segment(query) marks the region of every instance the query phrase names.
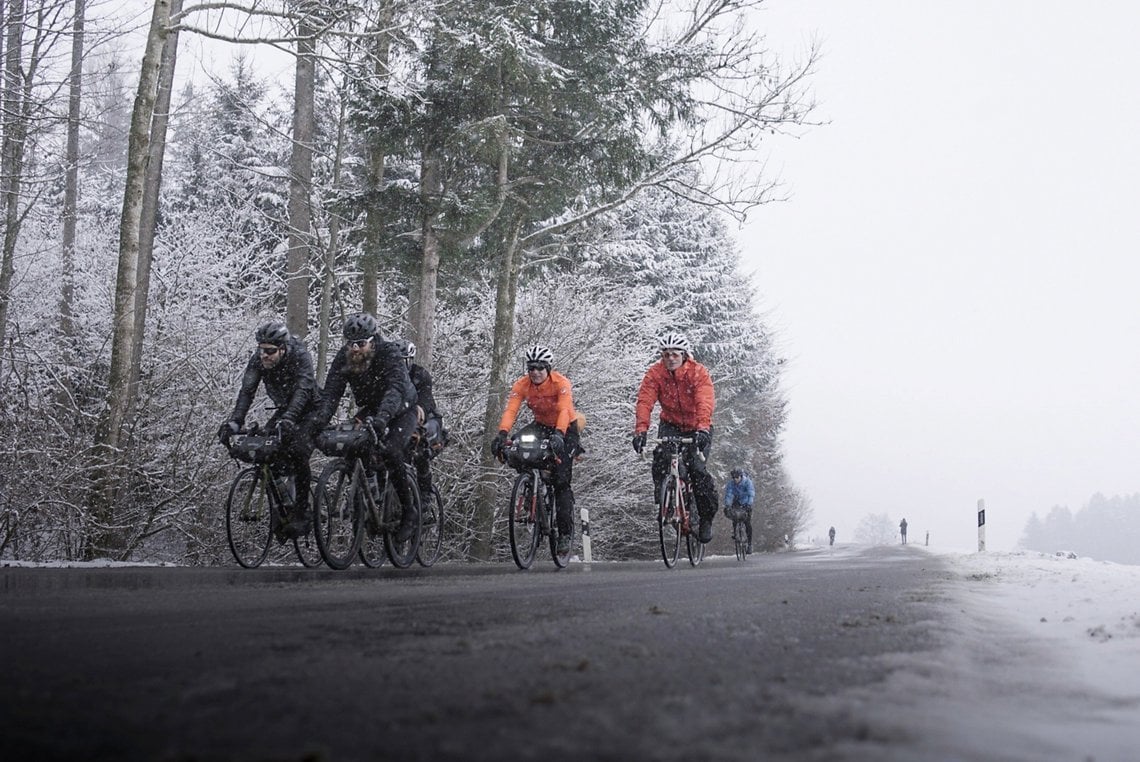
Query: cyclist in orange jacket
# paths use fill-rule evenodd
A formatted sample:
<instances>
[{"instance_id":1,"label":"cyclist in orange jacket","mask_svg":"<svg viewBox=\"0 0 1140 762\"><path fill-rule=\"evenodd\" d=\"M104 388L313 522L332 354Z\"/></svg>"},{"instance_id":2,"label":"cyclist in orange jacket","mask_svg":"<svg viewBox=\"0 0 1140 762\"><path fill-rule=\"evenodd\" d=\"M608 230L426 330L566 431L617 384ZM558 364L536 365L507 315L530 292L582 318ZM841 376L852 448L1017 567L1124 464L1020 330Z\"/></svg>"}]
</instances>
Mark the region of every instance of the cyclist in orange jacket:
<instances>
[{"instance_id":1,"label":"cyclist in orange jacket","mask_svg":"<svg viewBox=\"0 0 1140 762\"><path fill-rule=\"evenodd\" d=\"M694 457L693 448L685 449L684 457L696 499L699 518L699 540L705 544L712 539L712 522L718 507L716 486L705 465L712 445L711 424L715 403L713 384L708 369L693 359L691 345L687 337L679 333L668 333L657 340L662 358L648 369L641 383L637 397L633 449L640 454L646 443L651 413L657 403L661 406L658 436L692 436L702 457ZM656 494L659 485L668 473L668 459L658 448L654 453L652 472Z\"/></svg>"},{"instance_id":2,"label":"cyclist in orange jacket","mask_svg":"<svg viewBox=\"0 0 1140 762\"><path fill-rule=\"evenodd\" d=\"M556 517L559 533L558 554L569 553L573 528L574 495L571 485L573 460L579 449L579 417L574 409L571 382L564 375L552 370L553 354L550 349L542 345L535 345L525 352L526 374L518 379L512 386L496 437L492 444L492 454L499 457L524 400L533 413L535 422L527 427L549 441L551 449L559 461L553 468L553 484L557 506Z\"/></svg>"}]
</instances>

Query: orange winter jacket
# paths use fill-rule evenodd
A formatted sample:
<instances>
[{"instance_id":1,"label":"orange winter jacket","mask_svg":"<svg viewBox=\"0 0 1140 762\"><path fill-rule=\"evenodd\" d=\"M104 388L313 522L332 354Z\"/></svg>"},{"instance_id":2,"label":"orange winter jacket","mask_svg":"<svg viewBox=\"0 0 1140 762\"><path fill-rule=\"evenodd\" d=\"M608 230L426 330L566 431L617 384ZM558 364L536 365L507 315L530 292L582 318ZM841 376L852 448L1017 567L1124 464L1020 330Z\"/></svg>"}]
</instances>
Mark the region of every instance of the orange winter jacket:
<instances>
[{"instance_id":1,"label":"orange winter jacket","mask_svg":"<svg viewBox=\"0 0 1140 762\"><path fill-rule=\"evenodd\" d=\"M670 372L661 359L653 364L646 373L639 388L636 404L635 433L648 432L651 413L656 402L661 404L660 419L685 431L710 430L715 401L714 389L710 374L704 366L689 357L675 372Z\"/></svg>"},{"instance_id":2,"label":"orange winter jacket","mask_svg":"<svg viewBox=\"0 0 1140 762\"><path fill-rule=\"evenodd\" d=\"M513 384L507 401L507 405L499 424L499 431L509 431L516 419L523 400L533 412L535 422L556 429L565 435L570 424L577 416L573 406L571 383L566 377L551 369L548 376L542 383L537 385L531 382L528 375L524 375Z\"/></svg>"}]
</instances>

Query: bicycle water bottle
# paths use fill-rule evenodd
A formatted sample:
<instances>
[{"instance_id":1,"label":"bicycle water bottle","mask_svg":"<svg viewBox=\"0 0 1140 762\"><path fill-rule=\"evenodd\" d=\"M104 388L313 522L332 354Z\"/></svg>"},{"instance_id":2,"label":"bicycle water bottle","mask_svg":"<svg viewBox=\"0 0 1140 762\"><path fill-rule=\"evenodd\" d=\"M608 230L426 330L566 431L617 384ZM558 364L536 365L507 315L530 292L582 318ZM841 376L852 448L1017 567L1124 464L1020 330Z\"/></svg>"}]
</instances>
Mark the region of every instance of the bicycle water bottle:
<instances>
[{"instance_id":1,"label":"bicycle water bottle","mask_svg":"<svg viewBox=\"0 0 1140 762\"><path fill-rule=\"evenodd\" d=\"M294 486L293 481L286 475L275 475L274 480L279 495L285 507L290 507L295 503Z\"/></svg>"}]
</instances>

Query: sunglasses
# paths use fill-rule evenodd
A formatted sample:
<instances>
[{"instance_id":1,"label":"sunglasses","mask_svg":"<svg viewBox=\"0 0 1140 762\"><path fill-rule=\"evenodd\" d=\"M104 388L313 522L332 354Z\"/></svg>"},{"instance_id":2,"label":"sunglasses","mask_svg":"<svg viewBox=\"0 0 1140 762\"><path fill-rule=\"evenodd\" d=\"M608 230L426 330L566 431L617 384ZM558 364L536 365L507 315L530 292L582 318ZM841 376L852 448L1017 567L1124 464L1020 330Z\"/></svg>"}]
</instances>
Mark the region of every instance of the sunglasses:
<instances>
[{"instance_id":1,"label":"sunglasses","mask_svg":"<svg viewBox=\"0 0 1140 762\"><path fill-rule=\"evenodd\" d=\"M282 348L274 346L272 347L258 347L259 352L263 355L268 356L272 356L276 354Z\"/></svg>"},{"instance_id":2,"label":"sunglasses","mask_svg":"<svg viewBox=\"0 0 1140 762\"><path fill-rule=\"evenodd\" d=\"M661 355L664 357L681 357L684 353L680 350L662 350Z\"/></svg>"},{"instance_id":3,"label":"sunglasses","mask_svg":"<svg viewBox=\"0 0 1140 762\"><path fill-rule=\"evenodd\" d=\"M542 364L527 364L526 368L528 372L535 371L546 371L547 367Z\"/></svg>"},{"instance_id":4,"label":"sunglasses","mask_svg":"<svg viewBox=\"0 0 1140 762\"><path fill-rule=\"evenodd\" d=\"M371 338L362 339L354 340L348 342L348 346L355 349L361 349L366 347L372 342Z\"/></svg>"}]
</instances>

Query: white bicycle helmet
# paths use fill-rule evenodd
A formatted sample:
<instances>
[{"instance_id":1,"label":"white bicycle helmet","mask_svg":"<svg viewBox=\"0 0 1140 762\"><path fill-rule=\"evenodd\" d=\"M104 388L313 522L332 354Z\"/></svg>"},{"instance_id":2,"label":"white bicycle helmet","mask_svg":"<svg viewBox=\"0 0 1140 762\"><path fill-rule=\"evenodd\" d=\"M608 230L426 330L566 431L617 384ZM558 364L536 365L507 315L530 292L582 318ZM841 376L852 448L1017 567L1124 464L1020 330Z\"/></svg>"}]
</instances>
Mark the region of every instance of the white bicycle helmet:
<instances>
[{"instance_id":1,"label":"white bicycle helmet","mask_svg":"<svg viewBox=\"0 0 1140 762\"><path fill-rule=\"evenodd\" d=\"M544 364L548 369L552 366L554 357L550 349L543 345L534 345L525 352L525 360L527 364L538 363Z\"/></svg>"},{"instance_id":2,"label":"white bicycle helmet","mask_svg":"<svg viewBox=\"0 0 1140 762\"><path fill-rule=\"evenodd\" d=\"M660 351L671 350L680 350L688 355L692 355L692 348L690 342L684 334L673 332L669 332L658 338L658 346Z\"/></svg>"}]
</instances>

